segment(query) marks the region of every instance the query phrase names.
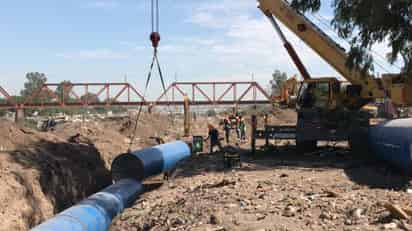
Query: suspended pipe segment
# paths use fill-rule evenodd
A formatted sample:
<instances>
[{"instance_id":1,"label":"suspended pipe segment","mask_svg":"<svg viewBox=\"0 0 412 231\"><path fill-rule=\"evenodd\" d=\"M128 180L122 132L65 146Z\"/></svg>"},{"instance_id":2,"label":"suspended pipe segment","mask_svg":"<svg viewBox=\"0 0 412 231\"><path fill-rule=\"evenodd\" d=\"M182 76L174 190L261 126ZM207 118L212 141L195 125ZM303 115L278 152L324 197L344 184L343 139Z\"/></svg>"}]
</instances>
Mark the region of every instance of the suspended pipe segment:
<instances>
[{"instance_id":1,"label":"suspended pipe segment","mask_svg":"<svg viewBox=\"0 0 412 231\"><path fill-rule=\"evenodd\" d=\"M160 174L171 170L176 167L176 164L190 156L190 148L186 143L179 141L161 145L150 148L121 155L114 160L112 166L112 174L115 184L112 185L84 200L78 204L64 211L40 225L32 229L32 231L104 231L109 229L113 218L122 212L125 208L130 207L133 203L143 191L142 180L148 177Z\"/></svg>"}]
</instances>

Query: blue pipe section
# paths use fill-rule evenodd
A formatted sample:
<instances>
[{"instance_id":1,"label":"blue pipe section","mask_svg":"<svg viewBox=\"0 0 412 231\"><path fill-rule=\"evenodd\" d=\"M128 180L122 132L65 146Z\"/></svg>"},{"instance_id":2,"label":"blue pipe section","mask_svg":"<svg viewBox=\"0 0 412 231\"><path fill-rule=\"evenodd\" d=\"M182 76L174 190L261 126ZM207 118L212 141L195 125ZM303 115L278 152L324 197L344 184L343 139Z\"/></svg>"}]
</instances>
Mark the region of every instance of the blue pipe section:
<instances>
[{"instance_id":1,"label":"blue pipe section","mask_svg":"<svg viewBox=\"0 0 412 231\"><path fill-rule=\"evenodd\" d=\"M120 155L112 162L112 179L115 181L127 178L135 179L140 181L148 177L154 176L173 169L179 161L183 160L189 157L191 153L190 147L184 142L180 141L155 146L151 148Z\"/></svg>"},{"instance_id":2,"label":"blue pipe section","mask_svg":"<svg viewBox=\"0 0 412 231\"><path fill-rule=\"evenodd\" d=\"M123 179L101 191L93 195L74 206L64 211L42 224L31 230L34 231L95 231L93 230L99 231L108 230L111 224L112 219L119 214L126 208L132 205L132 204L142 192L143 190L142 184L132 179Z\"/></svg>"},{"instance_id":3,"label":"blue pipe section","mask_svg":"<svg viewBox=\"0 0 412 231\"><path fill-rule=\"evenodd\" d=\"M168 171L174 168L178 162L190 156L190 148L185 142L177 141L130 153L121 155L114 160L112 164L112 175L116 183L82 201L78 204L60 213L54 217L40 225L32 229L32 231L104 231L109 230L113 218L122 212L125 208L130 207L133 203L143 191L143 187L140 182L145 178Z\"/></svg>"},{"instance_id":4,"label":"blue pipe section","mask_svg":"<svg viewBox=\"0 0 412 231\"><path fill-rule=\"evenodd\" d=\"M376 126L372 127L369 131L369 145L371 149L379 158L384 160L396 167L400 170L409 174L412 174L412 119L399 119L395 120L392 120Z\"/></svg>"}]
</instances>

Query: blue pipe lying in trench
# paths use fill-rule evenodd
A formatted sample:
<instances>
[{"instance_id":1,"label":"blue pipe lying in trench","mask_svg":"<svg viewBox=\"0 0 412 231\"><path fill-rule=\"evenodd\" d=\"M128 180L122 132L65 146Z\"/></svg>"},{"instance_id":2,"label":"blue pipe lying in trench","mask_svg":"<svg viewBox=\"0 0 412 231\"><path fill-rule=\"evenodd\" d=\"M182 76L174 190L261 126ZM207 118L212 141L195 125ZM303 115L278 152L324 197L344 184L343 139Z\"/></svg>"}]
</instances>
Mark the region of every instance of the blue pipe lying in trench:
<instances>
[{"instance_id":1,"label":"blue pipe lying in trench","mask_svg":"<svg viewBox=\"0 0 412 231\"><path fill-rule=\"evenodd\" d=\"M135 152L120 155L112 162L112 176L115 183L112 185L82 201L78 204L60 213L47 221L32 229L34 231L104 231L109 229L113 218L119 214L126 208L132 205L143 191L142 180L148 177L157 175L172 170L181 161L190 156L190 148L186 143L179 141L161 145Z\"/></svg>"}]
</instances>

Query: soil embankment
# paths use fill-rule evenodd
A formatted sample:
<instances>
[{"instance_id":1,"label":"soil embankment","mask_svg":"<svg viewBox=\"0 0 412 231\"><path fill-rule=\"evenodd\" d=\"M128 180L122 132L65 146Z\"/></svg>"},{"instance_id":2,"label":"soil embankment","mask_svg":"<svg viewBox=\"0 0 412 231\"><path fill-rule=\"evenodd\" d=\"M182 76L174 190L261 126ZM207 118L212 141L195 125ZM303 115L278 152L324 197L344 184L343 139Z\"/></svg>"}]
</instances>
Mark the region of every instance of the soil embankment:
<instances>
[{"instance_id":1,"label":"soil embankment","mask_svg":"<svg viewBox=\"0 0 412 231\"><path fill-rule=\"evenodd\" d=\"M47 132L42 132L15 124L9 121L0 120L0 177L2 184L0 188L0 230L27 230L94 193L111 184L110 167L112 160L118 155L127 151L133 131L133 123L127 123L132 120L127 118L102 121L83 122L71 122L58 125L54 130ZM163 116L154 116L149 124L140 122L138 125L136 138L132 150L155 144L148 137L158 135L157 130L167 129L167 123L163 123ZM69 142L70 137L77 135L76 142Z\"/></svg>"}]
</instances>

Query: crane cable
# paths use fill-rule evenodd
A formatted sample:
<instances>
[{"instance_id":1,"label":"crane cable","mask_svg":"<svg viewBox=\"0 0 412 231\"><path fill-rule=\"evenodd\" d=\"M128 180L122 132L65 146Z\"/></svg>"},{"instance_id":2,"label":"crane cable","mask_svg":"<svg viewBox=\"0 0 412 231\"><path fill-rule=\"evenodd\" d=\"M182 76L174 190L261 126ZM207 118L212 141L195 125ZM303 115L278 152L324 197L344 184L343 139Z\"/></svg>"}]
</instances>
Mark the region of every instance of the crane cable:
<instances>
[{"instance_id":1,"label":"crane cable","mask_svg":"<svg viewBox=\"0 0 412 231\"><path fill-rule=\"evenodd\" d=\"M161 39L159 31L159 7L158 0L151 0L151 27L152 31L150 35L150 39L152 43L153 51L153 55L152 60L149 71L147 76L143 98L145 98L148 90L154 66L156 64L163 90L163 92L166 92L166 87L163 75L158 57L158 46ZM138 124L142 111L145 102L143 101L140 105L138 112L136 116L134 128L132 137L131 137L127 152L130 153L135 140Z\"/></svg>"}]
</instances>

